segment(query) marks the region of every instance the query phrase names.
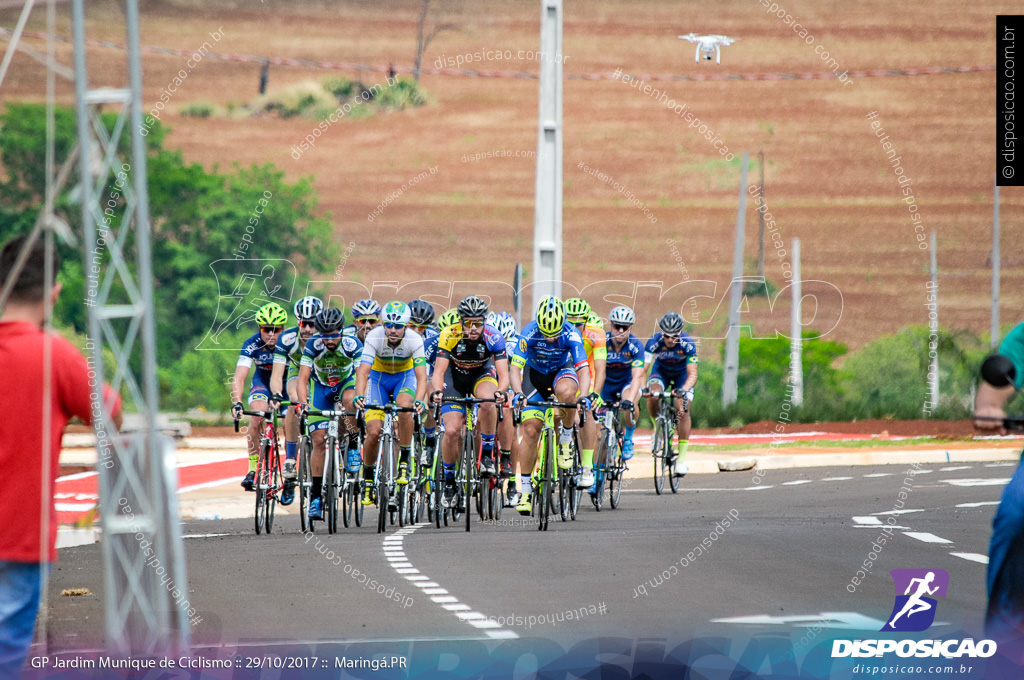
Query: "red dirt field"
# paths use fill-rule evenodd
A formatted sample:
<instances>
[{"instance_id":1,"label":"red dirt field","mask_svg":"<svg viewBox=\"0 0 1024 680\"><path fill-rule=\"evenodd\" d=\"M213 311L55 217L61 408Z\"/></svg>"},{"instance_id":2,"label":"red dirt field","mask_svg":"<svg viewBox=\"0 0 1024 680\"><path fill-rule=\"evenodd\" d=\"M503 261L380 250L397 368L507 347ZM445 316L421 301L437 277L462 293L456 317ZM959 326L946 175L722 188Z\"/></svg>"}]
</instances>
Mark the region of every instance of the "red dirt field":
<instances>
[{"instance_id":1,"label":"red dirt field","mask_svg":"<svg viewBox=\"0 0 1024 680\"><path fill-rule=\"evenodd\" d=\"M995 155L995 72L965 74L821 80L651 82L710 126L738 159L727 165L710 142L656 99L617 80L566 80L564 88L564 280L584 292L602 315L621 301L636 304L643 334L666 309L679 308L705 339L723 335L732 256L741 151L766 153L766 201L781 234L781 251L766 243L766 276L780 286L793 237L801 239L803 279L828 282L804 290L819 295L817 312L805 308L804 323L854 347L909 324L925 324L928 251L919 249L909 211L868 115L873 110L900 158L927 231L937 231L941 325L987 333L989 324L991 200ZM205 166L273 162L291 179L312 175L324 210L330 211L339 243L355 242L343 276L369 288L374 281L435 282L403 287L401 298L432 292L434 302L478 291L493 294L499 307L509 307L508 287L450 282L509 281L516 262L531 266L535 161L527 156L537 148L537 80L422 76L433 102L423 108L337 123L296 161L291 151L317 124L310 120L185 118L178 108L201 100L223 106L255 99L259 66L205 59L179 87L163 120L172 128L166 144ZM565 73L686 74L802 73L828 71L819 54L759 2L690 3L614 0L564 3ZM217 52L411 66L419 2L270 2L257 4L177 2L143 3L143 43L192 50L220 29ZM826 2L787 0L781 3L845 71L994 64L996 14L1014 14L1016 2ZM423 63L480 50L538 50L539 3L479 1L450 18L458 28L441 33L426 51ZM1002 191L1002 321L1020 321L1024 307L1024 192L1010 187ZM43 98L43 68L19 54L0 94L3 101ZM693 46L674 37L692 30L738 36L739 42L722 50L722 65L693 63ZM186 58L146 54L144 58L145 103L151 107ZM788 330L789 299L783 297L772 314L766 299L750 299L748 316L760 336ZM123 84L122 52L89 48L92 85ZM90 3L90 37L121 41L120 14L109 5ZM271 92L338 73L275 66L269 71ZM371 223L366 216L396 189L430 166L438 171L401 195ZM538 62L512 58L472 64L471 68L537 72ZM646 204L655 223L613 187L585 173L583 166L605 173ZM745 251L748 263L757 255L757 212L748 200ZM522 155L469 161L468 155L500 150ZM703 286L691 282L662 297L659 291L688 279L708 279ZM0 11L0 25L14 26L16 10ZM28 28L42 31L44 13L37 9ZM384 73L362 73L364 84L383 82ZM61 99L70 103L70 85L60 84ZM70 48L61 44L59 58L70 64ZM385 300L392 292L378 285L374 294ZM66 13L57 32L70 35Z\"/></svg>"}]
</instances>

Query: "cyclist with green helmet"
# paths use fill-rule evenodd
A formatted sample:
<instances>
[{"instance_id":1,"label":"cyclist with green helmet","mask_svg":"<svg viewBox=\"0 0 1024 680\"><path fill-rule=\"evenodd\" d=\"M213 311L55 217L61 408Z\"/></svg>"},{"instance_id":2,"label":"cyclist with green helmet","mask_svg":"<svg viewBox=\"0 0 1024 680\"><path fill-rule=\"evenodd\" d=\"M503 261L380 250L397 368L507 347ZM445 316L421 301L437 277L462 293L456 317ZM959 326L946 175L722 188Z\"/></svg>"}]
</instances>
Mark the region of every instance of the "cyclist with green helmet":
<instances>
[{"instance_id":1,"label":"cyclist with green helmet","mask_svg":"<svg viewBox=\"0 0 1024 680\"><path fill-rule=\"evenodd\" d=\"M512 354L510 380L518 404L530 400L554 400L566 403L577 401L577 394L590 394L590 378L587 358L581 335L573 326L567 323L564 303L556 296L545 296L538 304L535 320L523 328ZM541 408L527 405L522 410L520 432L516 457L521 467L521 496L515 509L527 516L532 510L531 494L532 488L531 474L537 461L537 446L545 415ZM560 442L567 445L570 440L575 414L573 410L561 409L555 418L561 425ZM578 400L584 408L590 408L589 397Z\"/></svg>"},{"instance_id":2,"label":"cyclist with green helmet","mask_svg":"<svg viewBox=\"0 0 1024 680\"><path fill-rule=\"evenodd\" d=\"M366 403L384 405L393 401L400 407L415 406L422 416L426 406L423 400L427 389L426 362L422 336L406 328L412 316L406 303L394 300L385 306L381 315L381 323L366 335L359 364L356 369L356 395L353 401L356 408L363 409ZM366 412L366 437L364 443L364 480L371 483L364 483L363 506L372 504L372 481L378 455L378 442L385 414L377 409ZM413 432L413 419L409 412L398 413L400 451L397 484L407 484Z\"/></svg>"},{"instance_id":3,"label":"cyclist with green helmet","mask_svg":"<svg viewBox=\"0 0 1024 680\"><path fill-rule=\"evenodd\" d=\"M271 302L260 308L254 317L259 330L245 342L239 356L232 384L232 412L235 418L240 418L243 408L242 397L245 381L251 368L255 367L248 396L249 410L266 411L272 394L270 384L273 366L274 352L278 338L288 322L287 311L278 304ZM260 434L263 427L263 419L252 416L247 429L247 437L249 456L249 470L241 484L246 491L252 491L258 456Z\"/></svg>"}]
</instances>

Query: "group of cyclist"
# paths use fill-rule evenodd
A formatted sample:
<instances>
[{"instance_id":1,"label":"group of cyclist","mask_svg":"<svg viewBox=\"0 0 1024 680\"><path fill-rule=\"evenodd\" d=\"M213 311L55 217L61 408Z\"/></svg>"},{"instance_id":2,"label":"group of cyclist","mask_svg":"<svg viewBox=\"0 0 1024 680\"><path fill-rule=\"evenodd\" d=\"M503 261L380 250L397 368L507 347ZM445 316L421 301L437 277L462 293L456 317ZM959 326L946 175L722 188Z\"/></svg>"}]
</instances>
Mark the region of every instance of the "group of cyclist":
<instances>
[{"instance_id":1,"label":"group of cyclist","mask_svg":"<svg viewBox=\"0 0 1024 680\"><path fill-rule=\"evenodd\" d=\"M297 325L288 329L288 312L277 303L267 303L254 315L258 331L242 345L232 385L232 412L237 421L242 415L244 381L254 366L248 400L250 412L269 412L291 403L284 416L285 457L282 505L293 502L300 416L307 416L312 445L309 519L322 519L321 499L327 418L308 411L341 410L365 415L365 435L361 450L355 417L344 418L346 467L351 474L363 473L361 504L373 505L372 486L385 404L393 403L403 410L398 415L399 464L395 484L408 484L414 432L413 410L422 417L426 455L435 450L437 427L427 402L439 410L444 433L440 448L444 482L442 504L453 506L457 492L455 478L467 405L459 399L477 399L476 427L480 435L480 475L509 479L509 502L522 514L531 514L531 475L537 460L537 444L544 420L544 408L531 402L554 401L569 405L554 413L559 432L558 466L565 469L573 465L570 442L581 411L597 411L616 402L624 416L623 459L631 459L642 390L652 417L658 417L661 395L671 393L676 405L678 441L672 473L681 477L689 471L685 461L691 424L689 409L698 375L695 342L684 331L681 315L671 311L660 318L657 332L645 342L631 332L637 317L628 306L616 306L609 314L610 331L583 298L543 297L537 306L534 319L520 331L511 314L492 311L481 297L469 295L438 318L431 303L420 299L382 305L369 298L351 305L352 324L346 327L343 309L325 306L317 297L305 296L293 305ZM580 427L580 487L595 489L594 450L600 433L596 418L588 418ZM249 471L241 484L245 490L253 490L262 417L251 416L248 429ZM512 407L520 414L518 432L512 417L498 418L499 410ZM513 479L518 465L519 489Z\"/></svg>"}]
</instances>

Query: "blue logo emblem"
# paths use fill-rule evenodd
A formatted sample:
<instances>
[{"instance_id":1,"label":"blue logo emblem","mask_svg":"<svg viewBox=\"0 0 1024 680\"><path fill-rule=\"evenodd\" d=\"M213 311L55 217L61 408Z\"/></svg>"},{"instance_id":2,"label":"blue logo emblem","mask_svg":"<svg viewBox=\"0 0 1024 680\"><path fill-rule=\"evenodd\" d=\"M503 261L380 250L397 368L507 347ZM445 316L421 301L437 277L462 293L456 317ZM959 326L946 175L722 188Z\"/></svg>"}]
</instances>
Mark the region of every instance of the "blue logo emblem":
<instances>
[{"instance_id":1,"label":"blue logo emblem","mask_svg":"<svg viewBox=\"0 0 1024 680\"><path fill-rule=\"evenodd\" d=\"M895 569L890 572L893 579L896 594L893 608L888 621L881 631L915 632L924 631L933 624L937 605L936 597L945 597L948 589L950 575L943 569Z\"/></svg>"}]
</instances>

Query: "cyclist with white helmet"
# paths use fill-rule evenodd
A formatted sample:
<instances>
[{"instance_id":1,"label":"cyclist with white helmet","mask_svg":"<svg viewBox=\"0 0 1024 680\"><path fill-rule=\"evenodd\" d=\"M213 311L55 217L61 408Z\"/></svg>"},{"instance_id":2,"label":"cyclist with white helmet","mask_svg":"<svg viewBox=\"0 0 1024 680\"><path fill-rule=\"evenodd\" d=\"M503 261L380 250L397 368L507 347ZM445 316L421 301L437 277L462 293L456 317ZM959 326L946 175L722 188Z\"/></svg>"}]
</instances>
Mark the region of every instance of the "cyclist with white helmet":
<instances>
[{"instance_id":1,"label":"cyclist with white helmet","mask_svg":"<svg viewBox=\"0 0 1024 680\"><path fill-rule=\"evenodd\" d=\"M244 407L242 397L245 381L251 368L255 367L248 396L249 411L267 411L271 397L270 380L272 371L274 350L279 336L289 320L286 310L278 304L271 302L259 308L254 317L259 330L244 343L237 362L231 390L233 416L238 420ZM241 484L246 491L252 491L259 450L259 441L263 427L263 418L251 416L247 430L247 440L249 456L249 470Z\"/></svg>"},{"instance_id":2,"label":"cyclist with white helmet","mask_svg":"<svg viewBox=\"0 0 1024 680\"><path fill-rule=\"evenodd\" d=\"M645 365L651 371L647 387L653 395L648 398L648 409L653 419L660 413L660 405L656 396L667 390L672 390L682 395L676 397L678 442L674 470L675 476L684 476L688 470L685 460L691 428L691 419L688 408L693 398L693 389L698 379L696 346L692 338L683 331L683 319L678 313L669 312L660 319L658 325L659 331L652 336L645 346Z\"/></svg>"},{"instance_id":3,"label":"cyclist with white helmet","mask_svg":"<svg viewBox=\"0 0 1024 680\"><path fill-rule=\"evenodd\" d=\"M605 381L601 394L603 400L610 403L619 401L624 414L626 424L622 447L623 458L627 460L632 457L634 448L633 437L638 416L638 397L645 380L644 362L645 358L644 343L630 331L636 320L634 311L627 306L617 306L610 311L609 318L611 329L606 336L606 345L607 351Z\"/></svg>"},{"instance_id":4,"label":"cyclist with white helmet","mask_svg":"<svg viewBox=\"0 0 1024 680\"><path fill-rule=\"evenodd\" d=\"M496 407L504 401L509 383L504 337L493 327L485 323L488 307L485 300L471 294L458 303L457 309L459 320L442 331L438 340L438 354L432 379L431 398L436 403L441 403L444 396L453 397L474 397L480 399L494 399L496 403L481 403L478 414L478 424L481 435L481 475L487 477L496 474L493 454L497 420ZM440 407L445 430L442 446L442 464L445 483L443 503L450 507L456 494L455 475L456 461L462 446L462 431L467 409L463 404L445 403ZM502 460L502 472L511 473L510 457Z\"/></svg>"},{"instance_id":5,"label":"cyclist with white helmet","mask_svg":"<svg viewBox=\"0 0 1024 680\"><path fill-rule=\"evenodd\" d=\"M273 366L270 383L272 397L270 402L271 408L277 408L280 402L287 400L296 403L298 398L296 387L299 364L303 349L310 338L316 333L315 319L324 307L322 301L314 296L306 296L295 302L294 311L298 326L285 330L279 337L274 350ZM286 450L286 457L283 472L285 482L281 497L281 505L289 505L293 499L296 474L296 452L298 437L298 418L294 409L288 409L284 419L284 427Z\"/></svg>"},{"instance_id":6,"label":"cyclist with white helmet","mask_svg":"<svg viewBox=\"0 0 1024 680\"><path fill-rule=\"evenodd\" d=\"M404 302L392 301L385 306L380 316L382 324L367 333L359 365L356 370L356 394L354 405L361 410L368 401L374 404L385 405L393 401L400 407L415 407L422 414L425 409L424 399L427 386L426 363L422 337L418 333L408 331L407 326L411 317L409 307ZM366 437L364 443L364 478L362 505L372 505L372 482L378 455L378 442L384 415L380 410L369 410L366 414ZM414 420L409 412L398 413L400 454L399 461L399 473L395 480L396 484L407 484Z\"/></svg>"},{"instance_id":7,"label":"cyclist with white helmet","mask_svg":"<svg viewBox=\"0 0 1024 680\"><path fill-rule=\"evenodd\" d=\"M313 383L312 407L317 410L345 410L352 411L355 386L355 367L361 356L361 347L358 339L350 335L343 335L344 313L339 309L329 306L315 317L316 335L307 342L303 349L297 384L298 409L305 412L309 405L309 383ZM310 416L309 423L313 446L311 461L311 480L309 518L315 520L322 519L321 497L326 445L326 432L331 419L320 416ZM349 438L347 469L357 471L360 459L354 440ZM349 432L357 431L354 417L346 417L343 422Z\"/></svg>"},{"instance_id":8,"label":"cyclist with white helmet","mask_svg":"<svg viewBox=\"0 0 1024 680\"><path fill-rule=\"evenodd\" d=\"M365 338L368 332L378 325L382 308L380 304L374 300L369 298L362 299L353 304L351 308L351 315L354 323L343 330L345 334L355 335L359 341L365 343Z\"/></svg>"},{"instance_id":9,"label":"cyclist with white helmet","mask_svg":"<svg viewBox=\"0 0 1024 680\"><path fill-rule=\"evenodd\" d=\"M500 452L502 464L501 475L508 478L508 483L506 493L506 507L514 507L518 501L518 495L516 491L515 474L518 462L515 455L513 444L517 440L515 425L511 416L507 414L498 424L498 437L502 447ZM514 318L509 312L501 312L494 315L494 325L504 337L506 342L506 357L511 365L511 357L518 340L518 329ZM509 408L513 392L510 385L507 391L508 399L502 408ZM508 468L505 467L505 461L508 461Z\"/></svg>"},{"instance_id":10,"label":"cyclist with white helmet","mask_svg":"<svg viewBox=\"0 0 1024 680\"><path fill-rule=\"evenodd\" d=\"M540 300L536 312L536 318L522 330L513 354L510 381L518 403L527 400L554 400L565 403L577 401L577 394L589 394L590 382L587 358L579 332L566 322L566 312L562 301L557 296L546 296ZM532 509L531 495L532 487L531 475L537 460L537 446L544 419L544 412L541 407L527 405L522 410L520 432L516 457L520 465L521 496L515 508L522 514L529 515ZM560 442L567 445L571 439L575 413L573 409L559 409L554 418L561 425ZM585 408L590 408L589 398L584 397L578 401Z\"/></svg>"}]
</instances>

